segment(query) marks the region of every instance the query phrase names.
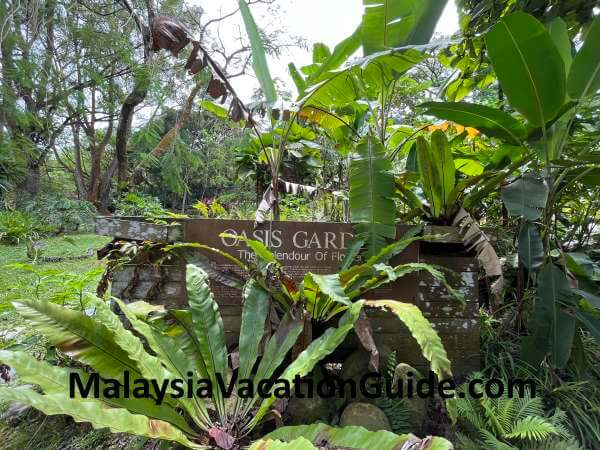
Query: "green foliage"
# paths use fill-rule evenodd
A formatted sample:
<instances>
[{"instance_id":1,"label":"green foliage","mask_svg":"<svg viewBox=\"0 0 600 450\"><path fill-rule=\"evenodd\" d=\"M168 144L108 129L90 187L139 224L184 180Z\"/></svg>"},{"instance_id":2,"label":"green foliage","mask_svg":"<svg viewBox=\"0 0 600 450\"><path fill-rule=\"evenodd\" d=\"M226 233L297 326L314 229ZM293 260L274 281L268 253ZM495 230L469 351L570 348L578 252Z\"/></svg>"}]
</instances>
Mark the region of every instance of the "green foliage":
<instances>
[{"instance_id":1,"label":"green foliage","mask_svg":"<svg viewBox=\"0 0 600 450\"><path fill-rule=\"evenodd\" d=\"M555 117L565 102L566 80L564 63L547 30L538 20L522 12L515 12L499 21L486 35L486 44L495 72L510 103L534 126L542 126Z\"/></svg>"},{"instance_id":2,"label":"green foliage","mask_svg":"<svg viewBox=\"0 0 600 450\"><path fill-rule=\"evenodd\" d=\"M77 231L83 231L88 232L93 229L94 221L96 214L96 210L92 204L86 201L70 198L60 194L50 193L39 195L24 205L23 209L37 218L60 232L64 232L69 233Z\"/></svg>"},{"instance_id":3,"label":"green foliage","mask_svg":"<svg viewBox=\"0 0 600 450\"><path fill-rule=\"evenodd\" d=\"M56 231L52 226L44 224L33 216L22 211L0 211L0 242L12 245L16 245L25 241L35 241L50 233Z\"/></svg>"},{"instance_id":4,"label":"green foliage","mask_svg":"<svg viewBox=\"0 0 600 450\"><path fill-rule=\"evenodd\" d=\"M544 255L543 243L537 227L533 223L528 223L523 226L518 238L518 244L519 258L523 265L529 270L534 270L540 267L543 263Z\"/></svg>"},{"instance_id":5,"label":"green foliage","mask_svg":"<svg viewBox=\"0 0 600 450\"><path fill-rule=\"evenodd\" d=\"M123 216L132 216L155 217L166 216L166 211L157 198L141 193L136 193L132 192L124 195L116 204L116 214Z\"/></svg>"},{"instance_id":6,"label":"green foliage","mask_svg":"<svg viewBox=\"0 0 600 450\"><path fill-rule=\"evenodd\" d=\"M394 190L394 181L391 171L391 161L386 157L384 147L376 141L374 137L368 136L356 149L357 153L352 161L350 171L350 200L351 216L357 238L365 240L365 256L370 257L375 255L386 246L387 239L394 239L396 234L395 225L395 208L392 198Z\"/></svg>"},{"instance_id":7,"label":"green foliage","mask_svg":"<svg viewBox=\"0 0 600 450\"><path fill-rule=\"evenodd\" d=\"M563 443L571 437L565 425L566 419L565 412L557 411L549 417L544 410L543 400L539 397L532 397L528 389L524 389L524 394L522 398L518 395L509 398L506 392L498 398L489 398L484 394L479 400L468 395L465 384L456 391L465 393L463 398L457 397L447 401L448 412L454 424L458 423L464 425L468 434L459 436L461 448L512 449L529 449L541 444L545 444L554 439L560 439ZM471 378L477 378L480 374L475 374ZM505 379L504 386L509 386Z\"/></svg>"},{"instance_id":8,"label":"green foliage","mask_svg":"<svg viewBox=\"0 0 600 450\"><path fill-rule=\"evenodd\" d=\"M423 137L419 136L417 143L417 149L418 171L423 192L429 203L429 210L433 219L435 220L441 217L453 217L452 208L456 208L455 199L455 166L449 144L445 135L441 130L436 130L432 135L429 144Z\"/></svg>"},{"instance_id":9,"label":"green foliage","mask_svg":"<svg viewBox=\"0 0 600 450\"><path fill-rule=\"evenodd\" d=\"M401 2L390 0L362 0L365 7L361 28L363 51L365 56L381 51L412 44L427 44L432 36L435 26L446 4L446 1L427 0L423 1L411 0Z\"/></svg>"},{"instance_id":10,"label":"green foliage","mask_svg":"<svg viewBox=\"0 0 600 450\"><path fill-rule=\"evenodd\" d=\"M219 203L217 199L214 199L206 203L199 199L192 207L199 215L205 218L225 218L228 214L227 210Z\"/></svg>"},{"instance_id":11,"label":"green foliage","mask_svg":"<svg viewBox=\"0 0 600 450\"><path fill-rule=\"evenodd\" d=\"M251 12L245 0L239 0L239 6L250 41L252 48L252 62L255 74L259 81L264 95L267 102L273 104L277 99L277 95L273 81L271 77L268 65L266 59L266 55L263 42L258 28L255 22Z\"/></svg>"},{"instance_id":12,"label":"green foliage","mask_svg":"<svg viewBox=\"0 0 600 450\"><path fill-rule=\"evenodd\" d=\"M531 174L530 173L502 188L502 197L505 205L509 213L514 216L519 216L531 221L538 219L541 215L546 203L548 196L548 186L544 180Z\"/></svg>"},{"instance_id":13,"label":"green foliage","mask_svg":"<svg viewBox=\"0 0 600 450\"><path fill-rule=\"evenodd\" d=\"M393 301L379 300L372 300L366 302L367 306L384 309L387 309L399 318L406 326L419 345L424 356L431 364L431 370L441 379L446 375L451 375L450 363L441 340L437 333L426 318L422 314L418 307L412 304Z\"/></svg>"},{"instance_id":14,"label":"green foliage","mask_svg":"<svg viewBox=\"0 0 600 450\"><path fill-rule=\"evenodd\" d=\"M491 137L497 137L516 145L519 145L525 137L526 133L525 129L519 121L509 114L503 111L486 106L462 102L453 102L449 103L437 102L427 102L418 106L425 108L424 113L433 115L439 118L452 121L467 126L474 128Z\"/></svg>"},{"instance_id":15,"label":"green foliage","mask_svg":"<svg viewBox=\"0 0 600 450\"><path fill-rule=\"evenodd\" d=\"M377 448L383 450L419 445L422 440L411 435L398 435L385 431L371 432L362 427L352 426L337 428L322 424L314 424L280 428L268 434L250 448L254 450L265 449L279 449L292 448L302 450L314 450L325 439L328 444L337 448L351 448L365 450ZM453 450L452 444L445 439L433 436L427 444L429 450ZM290 443L288 448L282 442Z\"/></svg>"},{"instance_id":16,"label":"green foliage","mask_svg":"<svg viewBox=\"0 0 600 450\"><path fill-rule=\"evenodd\" d=\"M592 95L597 92L600 87L600 60L597 56L600 50L600 18L596 16L586 33L583 46L574 58L572 67L569 73L568 84L568 92L571 97L577 99Z\"/></svg>"},{"instance_id":17,"label":"green foliage","mask_svg":"<svg viewBox=\"0 0 600 450\"><path fill-rule=\"evenodd\" d=\"M564 367L570 356L575 331L576 319L566 308L573 305L572 300L573 294L565 273L552 263L548 263L540 269L537 284L538 301L536 305L535 312L530 318L530 335L523 343L523 357L536 367L547 353L551 354L553 363L558 367Z\"/></svg>"},{"instance_id":18,"label":"green foliage","mask_svg":"<svg viewBox=\"0 0 600 450\"><path fill-rule=\"evenodd\" d=\"M43 393L28 389L4 389L3 398L24 402L48 414L74 414L77 420L90 422L96 427L179 442L189 447L199 447L192 441L201 435L191 429L173 407L178 405L203 431L217 430L224 435L243 436L259 423L275 398L265 400L252 420L240 430L236 424L249 414L257 399L237 399L234 405L226 404L216 381L216 373L227 376L227 351L225 347L222 319L208 287L208 278L200 269L188 266L188 288L191 310L164 312L165 322L137 317L123 302L116 302L138 334L134 335L124 327L118 316L101 300L89 299L95 309L94 316L39 301L24 301L14 304L18 311L48 337L56 348L85 363L106 378L122 379L125 369L134 377L167 379L177 372L184 378L192 367L199 378L209 378L215 381L212 390L214 406L219 417L219 423L214 423L205 405L196 400L169 398L161 405L149 400L100 398L96 400L67 399L68 368L55 368L22 353L2 353L0 359L16 368L22 380L39 386ZM256 282L250 282L244 292L246 299L239 345L246 350L240 360L246 373L257 363L258 345L263 336L256 329L263 329L267 314L268 295ZM338 326L329 328L323 336L317 339L288 366L282 376L291 379L297 374L306 375L320 359L332 352L352 329L363 304L357 301L343 316ZM291 310L283 319L277 331L269 340L255 375L259 379L269 378L281 363L302 330L302 323ZM139 336L143 336L154 354L147 353Z\"/></svg>"}]
</instances>

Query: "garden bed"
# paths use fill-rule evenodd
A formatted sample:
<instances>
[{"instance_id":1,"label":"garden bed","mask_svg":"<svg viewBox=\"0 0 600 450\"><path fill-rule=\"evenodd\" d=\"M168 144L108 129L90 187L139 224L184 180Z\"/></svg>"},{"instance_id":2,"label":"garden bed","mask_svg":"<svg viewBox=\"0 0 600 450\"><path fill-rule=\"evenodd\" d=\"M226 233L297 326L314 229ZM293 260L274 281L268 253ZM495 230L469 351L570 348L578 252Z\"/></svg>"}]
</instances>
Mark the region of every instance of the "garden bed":
<instances>
[{"instance_id":1,"label":"garden bed","mask_svg":"<svg viewBox=\"0 0 600 450\"><path fill-rule=\"evenodd\" d=\"M241 235L260 240L267 245L281 262L285 271L297 281L301 281L306 272L325 274L336 273L352 235L352 226L346 223L268 222L255 231L253 221L209 219L193 219L171 220L162 224L138 218L99 217L96 223L96 233L124 240L147 241L169 244L178 242L199 243L225 251L246 262L252 254L241 240L218 237L222 233ZM441 239L413 243L392 260L392 265L410 262L430 263L448 269L447 277L451 285L463 293L466 301L464 307L427 273L423 272L411 274L372 292L369 299L392 299L416 304L431 322L443 340L455 374L462 375L479 368L478 267L476 258L464 249L457 229L449 227L427 227L424 233L444 235ZM133 263L121 267L113 273L112 295L127 301L144 300L177 308L187 307L185 283L185 260L175 258L158 264L156 257L138 255ZM420 349L406 328L390 312L368 311L378 348L397 351L398 359L419 368L428 367ZM211 286L223 317L228 343L234 344L239 336L241 301L240 291L213 281ZM361 345L352 333L333 355L333 361L340 361ZM222 270L238 270L224 258L211 253L210 258ZM397 236L401 236L412 226L398 225Z\"/></svg>"}]
</instances>

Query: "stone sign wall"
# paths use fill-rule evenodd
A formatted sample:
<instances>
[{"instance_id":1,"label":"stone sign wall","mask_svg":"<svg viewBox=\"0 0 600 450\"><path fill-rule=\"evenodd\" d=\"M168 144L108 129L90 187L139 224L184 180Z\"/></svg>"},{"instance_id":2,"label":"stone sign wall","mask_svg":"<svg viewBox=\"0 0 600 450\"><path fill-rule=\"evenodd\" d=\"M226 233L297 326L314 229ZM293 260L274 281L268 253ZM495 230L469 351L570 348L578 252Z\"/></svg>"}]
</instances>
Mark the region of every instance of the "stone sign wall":
<instances>
[{"instance_id":1,"label":"stone sign wall","mask_svg":"<svg viewBox=\"0 0 600 450\"><path fill-rule=\"evenodd\" d=\"M453 286L463 292L467 300L465 309L427 273L414 273L368 294L370 299L391 299L416 304L437 330L443 340L456 373L465 373L479 368L479 339L477 265L474 256L465 255L461 245L451 237L444 242L426 243L413 243L391 261L392 265L410 262L427 262L452 270L447 276ZM206 219L187 219L180 222L179 227L170 225L168 233L156 229L156 224L150 224L152 235L177 236L170 241L196 242L225 251L247 263L255 256L242 240L229 237L220 237L221 232L261 240L275 254L288 274L300 282L307 271L323 274L336 273L352 237L351 224L291 222L271 222L254 231L253 221ZM185 287L185 262L180 262L161 269L160 275L153 266L146 269L127 267L114 275L112 294L129 300L144 299L150 289L156 289L156 279L162 277L160 287L162 295L153 297L168 305L183 307L187 302ZM398 351L398 359L422 368L427 366L416 343L407 330L395 316L383 311L368 311L379 347ZM233 345L239 337L241 292L212 281L211 288L220 307L229 343ZM143 224L132 225L129 220L116 224L112 218L111 226L104 225L97 231L110 230L110 235L128 239L144 239ZM335 355L340 359L359 345L355 337L351 335ZM210 252L210 258L223 270L239 270L225 258ZM398 226L397 237L401 237L411 226ZM132 270L136 271L137 285L131 288ZM452 231L447 228L433 231Z\"/></svg>"}]
</instances>

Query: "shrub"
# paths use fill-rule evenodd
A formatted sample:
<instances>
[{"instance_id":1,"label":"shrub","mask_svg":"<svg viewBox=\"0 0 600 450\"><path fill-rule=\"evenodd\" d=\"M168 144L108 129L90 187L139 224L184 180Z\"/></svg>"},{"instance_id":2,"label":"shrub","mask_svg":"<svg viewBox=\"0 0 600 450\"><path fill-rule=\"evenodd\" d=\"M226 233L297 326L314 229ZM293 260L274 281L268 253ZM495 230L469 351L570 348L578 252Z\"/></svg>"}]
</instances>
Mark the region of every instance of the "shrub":
<instances>
[{"instance_id":1,"label":"shrub","mask_svg":"<svg viewBox=\"0 0 600 450\"><path fill-rule=\"evenodd\" d=\"M16 245L23 241L30 240L36 240L46 234L56 231L53 227L41 222L33 216L22 211L0 211L0 242L12 245Z\"/></svg>"},{"instance_id":2,"label":"shrub","mask_svg":"<svg viewBox=\"0 0 600 450\"><path fill-rule=\"evenodd\" d=\"M145 194L132 192L125 195L116 203L116 215L127 216L139 216L150 217L163 216L167 213L161 204L159 199Z\"/></svg>"},{"instance_id":3,"label":"shrub","mask_svg":"<svg viewBox=\"0 0 600 450\"><path fill-rule=\"evenodd\" d=\"M96 210L92 204L84 200L73 199L60 194L50 193L39 196L33 199L25 205L24 210L61 232L88 231L93 230L94 218L96 214Z\"/></svg>"}]
</instances>

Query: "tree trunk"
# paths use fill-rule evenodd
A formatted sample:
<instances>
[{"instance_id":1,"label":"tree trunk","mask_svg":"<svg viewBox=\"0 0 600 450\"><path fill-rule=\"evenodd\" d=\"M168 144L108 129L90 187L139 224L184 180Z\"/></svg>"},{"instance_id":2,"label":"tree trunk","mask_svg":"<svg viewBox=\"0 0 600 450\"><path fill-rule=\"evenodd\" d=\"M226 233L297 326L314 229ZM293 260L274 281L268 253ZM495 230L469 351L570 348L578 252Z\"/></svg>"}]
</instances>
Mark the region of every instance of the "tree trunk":
<instances>
[{"instance_id":1,"label":"tree trunk","mask_svg":"<svg viewBox=\"0 0 600 450\"><path fill-rule=\"evenodd\" d=\"M41 170L41 164L37 160L29 161L27 174L22 181L18 183L17 188L17 192L22 192L28 194L32 196L37 196L40 190Z\"/></svg>"},{"instance_id":2,"label":"tree trunk","mask_svg":"<svg viewBox=\"0 0 600 450\"><path fill-rule=\"evenodd\" d=\"M133 90L126 99L122 107L116 134L116 139L117 177L119 183L127 183L129 178L128 169L128 163L127 146L135 107L139 105L146 97L148 86L148 80L143 80L137 82Z\"/></svg>"}]
</instances>

